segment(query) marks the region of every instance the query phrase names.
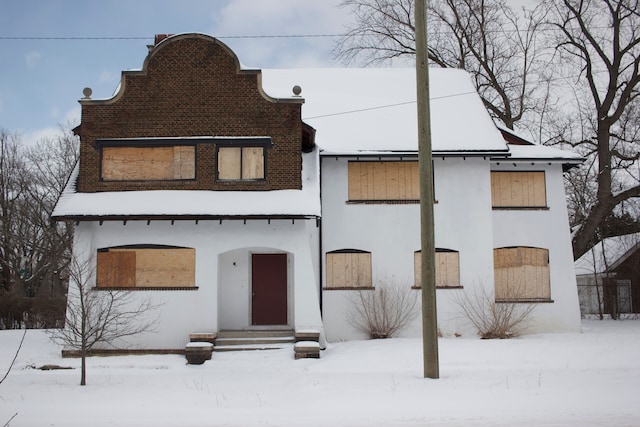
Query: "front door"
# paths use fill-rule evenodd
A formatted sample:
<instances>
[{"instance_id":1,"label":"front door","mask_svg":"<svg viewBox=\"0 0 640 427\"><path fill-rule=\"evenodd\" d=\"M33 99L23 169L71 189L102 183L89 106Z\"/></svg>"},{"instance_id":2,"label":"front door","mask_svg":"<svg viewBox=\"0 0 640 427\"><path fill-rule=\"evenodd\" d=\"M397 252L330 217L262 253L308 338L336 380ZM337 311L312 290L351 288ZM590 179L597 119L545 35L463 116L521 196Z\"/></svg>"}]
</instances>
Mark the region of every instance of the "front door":
<instances>
[{"instance_id":1,"label":"front door","mask_svg":"<svg viewBox=\"0 0 640 427\"><path fill-rule=\"evenodd\" d=\"M288 321L287 316L287 254L252 254L252 325L286 325Z\"/></svg>"}]
</instances>

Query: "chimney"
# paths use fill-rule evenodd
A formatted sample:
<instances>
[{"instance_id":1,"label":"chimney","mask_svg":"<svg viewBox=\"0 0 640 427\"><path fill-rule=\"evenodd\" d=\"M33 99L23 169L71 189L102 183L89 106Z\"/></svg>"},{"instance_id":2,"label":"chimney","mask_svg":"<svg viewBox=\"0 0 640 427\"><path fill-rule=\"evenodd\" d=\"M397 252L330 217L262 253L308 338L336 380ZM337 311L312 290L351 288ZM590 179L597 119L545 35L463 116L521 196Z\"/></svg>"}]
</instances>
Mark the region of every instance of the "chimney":
<instances>
[{"instance_id":1,"label":"chimney","mask_svg":"<svg viewBox=\"0 0 640 427\"><path fill-rule=\"evenodd\" d=\"M156 34L154 40L154 46L158 44L165 39L173 35L174 34Z\"/></svg>"}]
</instances>

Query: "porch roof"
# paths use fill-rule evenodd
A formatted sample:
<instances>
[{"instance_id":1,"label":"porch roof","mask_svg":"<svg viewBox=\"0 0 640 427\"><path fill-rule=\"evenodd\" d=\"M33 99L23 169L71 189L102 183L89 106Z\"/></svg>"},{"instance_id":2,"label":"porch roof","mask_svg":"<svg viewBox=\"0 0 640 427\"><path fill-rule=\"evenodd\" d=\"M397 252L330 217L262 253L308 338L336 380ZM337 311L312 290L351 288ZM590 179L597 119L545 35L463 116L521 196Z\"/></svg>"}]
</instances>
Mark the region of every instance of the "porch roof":
<instances>
[{"instance_id":1,"label":"porch roof","mask_svg":"<svg viewBox=\"0 0 640 427\"><path fill-rule=\"evenodd\" d=\"M244 219L263 218L268 219L297 218L315 218L320 216L318 153L315 149L312 153L303 153L303 185L301 190L249 191L162 190L82 193L75 191L78 171L76 167L51 216L53 220L104 220L162 219L181 220L213 219L220 220L239 218Z\"/></svg>"}]
</instances>

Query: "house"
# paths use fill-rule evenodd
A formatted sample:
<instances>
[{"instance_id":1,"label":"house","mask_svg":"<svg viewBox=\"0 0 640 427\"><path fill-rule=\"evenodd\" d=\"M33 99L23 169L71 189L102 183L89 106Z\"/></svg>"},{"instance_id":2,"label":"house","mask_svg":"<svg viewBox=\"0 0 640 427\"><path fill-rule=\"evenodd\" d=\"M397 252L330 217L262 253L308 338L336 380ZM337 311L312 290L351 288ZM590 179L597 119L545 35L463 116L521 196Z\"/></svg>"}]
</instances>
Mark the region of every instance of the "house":
<instances>
[{"instance_id":1,"label":"house","mask_svg":"<svg viewBox=\"0 0 640 427\"><path fill-rule=\"evenodd\" d=\"M365 337L348 320L354 293L391 283L406 286L419 299L419 214L414 69L320 69L258 70L242 67L236 55L222 42L203 34L181 34L155 40L140 71L124 71L117 93L110 99L91 99L89 89L80 101L82 108L80 161L51 217L58 221L76 221L74 254L97 269L95 292L124 288L162 305L156 333L137 337L127 344L147 349L182 349L190 333L264 329L318 330L330 341ZM536 303L533 331L579 330L580 320L562 172L583 162L578 155L529 143L511 132L496 129L465 72L433 69L431 75L438 320L442 334L474 334L455 301L462 292L487 292L501 302ZM418 319L403 333L420 334Z\"/></svg>"},{"instance_id":2,"label":"house","mask_svg":"<svg viewBox=\"0 0 640 427\"><path fill-rule=\"evenodd\" d=\"M597 315L606 314L616 319L620 314L640 313L640 232L625 235L606 238L602 240L595 245L575 262L580 306L583 315Z\"/></svg>"}]
</instances>

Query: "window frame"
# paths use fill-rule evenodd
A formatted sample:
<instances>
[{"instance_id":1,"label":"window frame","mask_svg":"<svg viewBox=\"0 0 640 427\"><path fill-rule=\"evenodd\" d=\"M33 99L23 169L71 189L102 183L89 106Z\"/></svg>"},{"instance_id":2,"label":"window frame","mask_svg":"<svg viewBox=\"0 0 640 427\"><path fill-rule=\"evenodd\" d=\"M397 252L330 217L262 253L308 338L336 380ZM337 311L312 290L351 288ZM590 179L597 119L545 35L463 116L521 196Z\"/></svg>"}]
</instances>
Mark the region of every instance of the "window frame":
<instances>
[{"instance_id":1,"label":"window frame","mask_svg":"<svg viewBox=\"0 0 640 427\"><path fill-rule=\"evenodd\" d=\"M250 182L265 181L267 178L267 149L274 146L270 137L243 137L239 138L229 137L215 137L214 140L216 146L215 155L215 178L217 182ZM239 148L240 156L238 164L239 170L238 172L239 178L220 178L220 150L226 148ZM254 148L262 148L262 177L254 178L242 178L243 172L245 149L251 149Z\"/></svg>"},{"instance_id":2,"label":"window frame","mask_svg":"<svg viewBox=\"0 0 640 427\"><path fill-rule=\"evenodd\" d=\"M504 302L522 302L526 303L541 302L553 302L551 295L550 264L549 249L536 247L522 246L493 248L494 265L494 298L497 303ZM509 281L523 279L523 295L510 295L502 291L509 291ZM521 263L515 264L521 258ZM529 258L529 264L525 259Z\"/></svg>"},{"instance_id":3,"label":"window frame","mask_svg":"<svg viewBox=\"0 0 640 427\"><path fill-rule=\"evenodd\" d=\"M547 179L546 170L491 170L491 202L493 210L548 210ZM519 184L522 190L528 190L525 198L525 191L515 192L513 187L517 184L513 179L499 182L497 178L500 175L510 175L515 176L520 175L520 181L530 180L534 181L529 187L524 184ZM523 199L522 203L513 202L515 193L521 195ZM508 187L504 193L510 193L509 197L503 194L499 188L506 183ZM541 183L537 184L535 180L541 175ZM543 199L539 203L537 199ZM542 188L537 188L538 184Z\"/></svg>"},{"instance_id":4,"label":"window frame","mask_svg":"<svg viewBox=\"0 0 640 427\"><path fill-rule=\"evenodd\" d=\"M196 140L189 138L135 138L133 139L97 139L94 144L94 148L99 151L99 179L103 182L161 182L184 181L197 181L197 144ZM161 148L174 148L174 161L176 153L175 148L191 148L192 153L190 156L193 160L191 165L189 166L192 172L189 177L164 177L160 178L146 177L135 177L131 179L105 178L105 149L136 149L140 150L151 149L158 149ZM206 140L211 138L198 139L198 141Z\"/></svg>"},{"instance_id":5,"label":"window frame","mask_svg":"<svg viewBox=\"0 0 640 427\"><path fill-rule=\"evenodd\" d=\"M325 253L325 283L324 290L365 290L374 289L372 277L372 261L371 252L357 249L341 249ZM335 263L331 258L340 255L344 255L344 260L337 259L339 265L341 260L345 271L350 270L352 275L354 270L359 271L356 273L359 277L361 271L363 275L363 283L359 285L357 281L353 283L351 278L342 283L336 280L337 276L333 272L335 268ZM349 264L354 260L358 265ZM365 265L360 265L363 261Z\"/></svg>"},{"instance_id":6,"label":"window frame","mask_svg":"<svg viewBox=\"0 0 640 427\"><path fill-rule=\"evenodd\" d=\"M417 159L405 160L394 160L348 160L347 165L347 203L352 204L419 204L420 200L419 165ZM404 193L404 197L388 197L389 186L388 169L394 165L399 168L397 178L398 182L394 185L398 193ZM385 171L369 171L373 181L362 184L362 175L355 177L356 167L362 167L365 165L371 168L383 168ZM383 174L384 173L384 187L385 197L375 195L383 191L382 186L382 182L378 181ZM359 196L358 193L365 193L371 193L371 197ZM399 184L400 179L404 180L404 186ZM410 171L410 167L416 168ZM366 191L362 191L366 185Z\"/></svg>"},{"instance_id":7,"label":"window frame","mask_svg":"<svg viewBox=\"0 0 640 427\"><path fill-rule=\"evenodd\" d=\"M196 267L196 259L195 248L164 245L128 245L99 248L96 253L96 267L95 290L104 290L108 291L119 290L197 290L195 273ZM168 262L165 257L181 255L174 265ZM176 284L166 282L169 276ZM161 269L156 268L156 264L163 265ZM151 256L152 251L159 251ZM114 267L111 263L118 262ZM159 259L153 260L158 255ZM174 273L169 275L168 271Z\"/></svg>"},{"instance_id":8,"label":"window frame","mask_svg":"<svg viewBox=\"0 0 640 427\"><path fill-rule=\"evenodd\" d=\"M442 248L435 248L435 254L436 258L435 262L436 272L436 289L462 289L463 287L460 280L460 252L452 249ZM438 270L438 266L444 263L449 263L444 260L440 260L437 258L443 258L447 256L447 254L452 255L456 254L456 267L454 273L456 280L453 281L458 284L446 285L439 285L438 281L444 277L448 281L449 271L443 274L443 272ZM421 250L414 251L414 284L411 288L418 289L422 289L421 282L421 271L422 267L420 258Z\"/></svg>"}]
</instances>

